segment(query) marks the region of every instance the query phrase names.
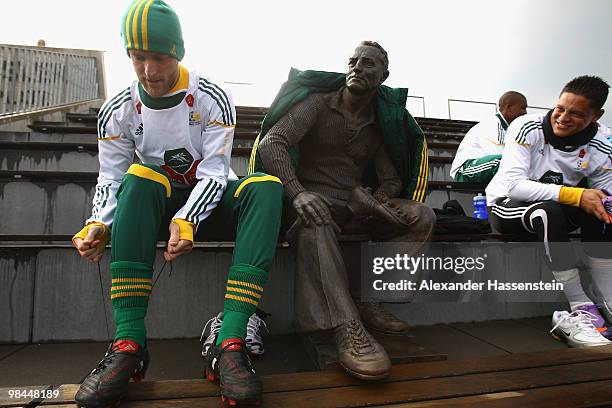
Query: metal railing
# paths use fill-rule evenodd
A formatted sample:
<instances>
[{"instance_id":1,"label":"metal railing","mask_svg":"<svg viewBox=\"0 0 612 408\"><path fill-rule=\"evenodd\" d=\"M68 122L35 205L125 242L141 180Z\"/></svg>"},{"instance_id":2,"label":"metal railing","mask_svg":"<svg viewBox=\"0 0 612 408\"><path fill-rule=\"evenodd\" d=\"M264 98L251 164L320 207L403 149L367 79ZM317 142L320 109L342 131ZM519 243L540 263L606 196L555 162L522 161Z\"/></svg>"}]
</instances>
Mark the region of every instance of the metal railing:
<instances>
[{"instance_id":1,"label":"metal railing","mask_svg":"<svg viewBox=\"0 0 612 408\"><path fill-rule=\"evenodd\" d=\"M447 99L448 109L448 118L453 120L453 114L451 108L451 103L455 102L467 104L483 105L487 105L484 111L481 109L472 107L470 113L463 113L461 119L466 120L481 120L490 114L494 114L497 110L497 104L494 102L479 101L458 99ZM527 106L527 110L528 114L537 113L544 113L550 110L551 108L535 106Z\"/></svg>"},{"instance_id":2,"label":"metal railing","mask_svg":"<svg viewBox=\"0 0 612 408\"><path fill-rule=\"evenodd\" d=\"M414 116L426 117L425 100L425 98L421 96L417 96L409 95L408 96L406 107L413 117ZM420 105L421 110L420 114L417 114L417 108L419 104L418 103L419 99L421 107Z\"/></svg>"},{"instance_id":3,"label":"metal railing","mask_svg":"<svg viewBox=\"0 0 612 408\"><path fill-rule=\"evenodd\" d=\"M0 45L0 117L20 113L24 113L73 103L105 98L105 86L103 76L103 63L102 52L85 50L70 50L39 47Z\"/></svg>"},{"instance_id":4,"label":"metal railing","mask_svg":"<svg viewBox=\"0 0 612 408\"><path fill-rule=\"evenodd\" d=\"M447 99L448 109L448 119L453 119L451 107L451 102L467 103L481 105L487 105L493 109L489 110L494 114L497 108L497 104L493 102L475 101L471 100L455 99ZM479 112L476 116L471 117L468 119L480 119L481 114ZM462 119L466 119L464 116Z\"/></svg>"}]
</instances>

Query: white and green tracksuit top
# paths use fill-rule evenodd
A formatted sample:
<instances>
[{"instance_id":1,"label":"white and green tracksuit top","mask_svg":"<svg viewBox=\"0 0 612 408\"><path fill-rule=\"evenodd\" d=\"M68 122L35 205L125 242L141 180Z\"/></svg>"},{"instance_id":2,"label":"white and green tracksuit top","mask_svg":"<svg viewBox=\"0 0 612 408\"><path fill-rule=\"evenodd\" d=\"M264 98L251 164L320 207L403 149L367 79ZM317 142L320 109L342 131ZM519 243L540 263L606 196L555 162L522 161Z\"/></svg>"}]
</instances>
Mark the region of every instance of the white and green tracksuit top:
<instances>
[{"instance_id":1,"label":"white and green tracksuit top","mask_svg":"<svg viewBox=\"0 0 612 408\"><path fill-rule=\"evenodd\" d=\"M110 228L117 203L116 194L123 176L134 161L134 154L142 163L160 166L169 173L176 188L193 188L186 203L173 217L184 219L197 225L208 217L219 201L228 181L238 179L230 167L230 162L236 118L235 108L230 93L219 86L195 73L190 73L181 65L179 79L183 86L174 86L174 95L184 92L184 99L168 109L152 109L144 104L139 94L138 81L134 81L131 86L105 102L100 111L98 119L99 160L100 168L94 197L92 214L87 223L95 221L103 223Z\"/></svg>"},{"instance_id":2,"label":"white and green tracksuit top","mask_svg":"<svg viewBox=\"0 0 612 408\"><path fill-rule=\"evenodd\" d=\"M494 154L502 154L504 147L504 142L508 123L500 112L475 125L467 132L459 146L455 157L452 163L450 173L453 179L459 170L467 160L471 160Z\"/></svg>"},{"instance_id":3,"label":"white and green tracksuit top","mask_svg":"<svg viewBox=\"0 0 612 408\"><path fill-rule=\"evenodd\" d=\"M589 188L605 189L612 194L612 143L608 140L601 126L590 141L572 151L566 151L555 148L545 140L543 128L544 114L523 115L514 120L508 129L505 147L499 170L486 188L487 205L491 206L499 197L508 197L518 201L533 202L550 200L559 202L559 193L562 186L577 186L583 178L587 177Z\"/></svg>"}]
</instances>

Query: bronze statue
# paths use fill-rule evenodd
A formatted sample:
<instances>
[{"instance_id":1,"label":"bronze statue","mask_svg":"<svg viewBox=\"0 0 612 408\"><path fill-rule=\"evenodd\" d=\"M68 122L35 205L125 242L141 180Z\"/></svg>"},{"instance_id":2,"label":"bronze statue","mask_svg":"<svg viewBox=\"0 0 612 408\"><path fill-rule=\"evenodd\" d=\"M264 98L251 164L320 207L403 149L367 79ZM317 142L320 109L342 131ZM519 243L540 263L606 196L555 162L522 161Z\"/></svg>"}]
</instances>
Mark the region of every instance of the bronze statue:
<instances>
[{"instance_id":1,"label":"bronze statue","mask_svg":"<svg viewBox=\"0 0 612 408\"><path fill-rule=\"evenodd\" d=\"M366 330L363 326L384 332L403 333L409 326L375 303L356 303L351 296L347 272L359 273L355 270L347 271L337 238L339 233L367 233L378 241L412 242L407 252L412 253L431 237L435 220L433 211L420 202L398 197L405 192L406 182L400 177L388 153L389 147L379 130L380 112L376 94L389 73L387 53L378 43L366 41L360 44L349 59L347 72L338 89L330 92L313 92L294 105L263 136L256 150L266 171L282 179L285 189L285 198L293 204L287 210L294 221L287 235L296 256L295 310L298 327L302 331L333 330L341 364L348 373L362 379L378 379L386 376L390 368L390 361L384 349ZM419 186L411 197L424 198L427 171L425 142L421 140L420 148L414 155L416 174L411 174ZM364 186L363 179L368 165L373 165L378 184L371 194ZM294 168L289 152L296 145L299 149L299 164ZM399 108L407 114L404 94L404 105Z\"/></svg>"}]
</instances>

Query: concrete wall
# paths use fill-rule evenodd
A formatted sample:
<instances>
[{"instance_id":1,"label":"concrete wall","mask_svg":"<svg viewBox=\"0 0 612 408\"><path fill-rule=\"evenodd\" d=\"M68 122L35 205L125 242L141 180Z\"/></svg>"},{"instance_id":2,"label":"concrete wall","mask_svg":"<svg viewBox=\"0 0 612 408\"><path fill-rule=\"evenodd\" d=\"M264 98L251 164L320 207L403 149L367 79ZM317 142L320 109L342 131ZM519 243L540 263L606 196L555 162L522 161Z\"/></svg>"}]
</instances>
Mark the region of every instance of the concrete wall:
<instances>
[{"instance_id":1,"label":"concrete wall","mask_svg":"<svg viewBox=\"0 0 612 408\"><path fill-rule=\"evenodd\" d=\"M0 213L0 231L4 234L74 234L81 229L85 220L90 216L93 196L93 185L80 185L73 183L34 183L17 181L19 182L0 182L0 199L3 209Z\"/></svg>"},{"instance_id":2,"label":"concrete wall","mask_svg":"<svg viewBox=\"0 0 612 408\"><path fill-rule=\"evenodd\" d=\"M49 248L6 248L0 250L0 342L7 343L90 340L102 341L108 339L103 306L106 310L110 333L114 333L109 291L108 249L100 265L104 293L102 297L98 267L81 259L72 248L53 247ZM231 248L197 248L190 254L174 262L171 278L168 264L157 282L151 297L147 320L148 334L150 339L198 337L206 321L222 309L226 277L231 261ZM566 305L542 300L526 303L517 302L513 299L488 297L464 303L458 301L467 299L450 299L446 302L421 300L411 304L389 304L388 308L413 325L425 325L449 322L518 318L547 315ZM261 307L273 315L266 319L273 334L293 332L293 303L294 267L293 258L288 248L278 248ZM510 264L513 271L517 269L517 262L534 262L536 253L508 253L502 243L490 243L487 248L490 264L485 272L498 279L506 279ZM160 248L155 266L155 277L163 265ZM456 244L457 251L461 251L461 244Z\"/></svg>"}]
</instances>

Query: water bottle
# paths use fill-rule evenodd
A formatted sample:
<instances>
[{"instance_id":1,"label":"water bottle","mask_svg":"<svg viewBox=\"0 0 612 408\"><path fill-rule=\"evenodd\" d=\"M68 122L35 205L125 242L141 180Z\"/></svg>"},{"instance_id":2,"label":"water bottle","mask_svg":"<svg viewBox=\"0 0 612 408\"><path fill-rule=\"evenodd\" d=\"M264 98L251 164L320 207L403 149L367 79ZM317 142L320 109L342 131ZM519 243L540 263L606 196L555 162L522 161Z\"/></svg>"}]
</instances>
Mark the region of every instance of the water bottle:
<instances>
[{"instance_id":1,"label":"water bottle","mask_svg":"<svg viewBox=\"0 0 612 408\"><path fill-rule=\"evenodd\" d=\"M478 195L473 197L473 217L477 219L488 220L488 215L487 208L486 197L479 193Z\"/></svg>"}]
</instances>

